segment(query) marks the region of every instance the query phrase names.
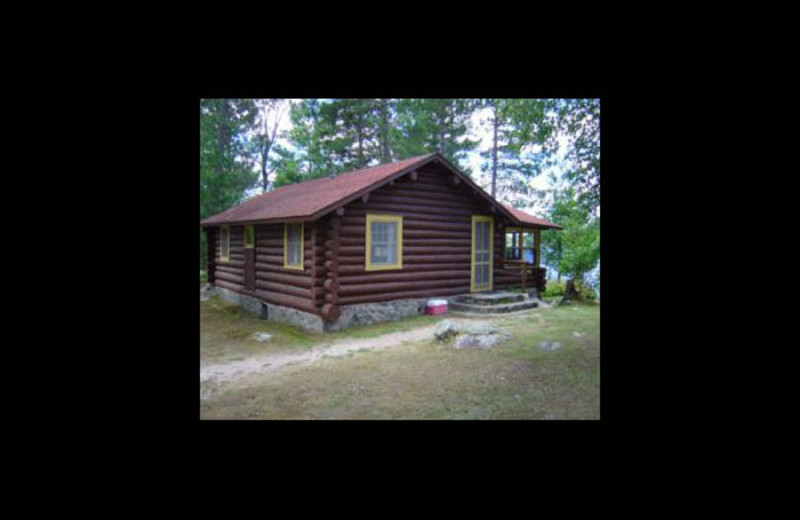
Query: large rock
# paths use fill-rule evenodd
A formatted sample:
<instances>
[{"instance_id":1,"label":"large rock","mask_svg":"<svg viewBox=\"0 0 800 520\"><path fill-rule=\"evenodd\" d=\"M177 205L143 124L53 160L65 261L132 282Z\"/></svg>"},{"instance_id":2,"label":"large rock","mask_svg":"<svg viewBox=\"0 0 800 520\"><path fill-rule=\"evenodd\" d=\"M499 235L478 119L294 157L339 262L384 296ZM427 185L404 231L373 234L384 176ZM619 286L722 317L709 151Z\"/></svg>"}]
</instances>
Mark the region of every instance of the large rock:
<instances>
[{"instance_id":1,"label":"large rock","mask_svg":"<svg viewBox=\"0 0 800 520\"><path fill-rule=\"evenodd\" d=\"M452 336L456 336L459 332L460 328L458 324L450 320L446 319L437 324L434 330L434 335L438 341L443 341L447 339Z\"/></svg>"},{"instance_id":2,"label":"large rock","mask_svg":"<svg viewBox=\"0 0 800 520\"><path fill-rule=\"evenodd\" d=\"M458 335L454 343L454 348L459 349L465 348L488 349L495 345L508 340L510 336L503 334L480 334L478 335L466 334L464 335Z\"/></svg>"},{"instance_id":3,"label":"large rock","mask_svg":"<svg viewBox=\"0 0 800 520\"><path fill-rule=\"evenodd\" d=\"M486 349L509 339L510 335L501 329L491 323L478 321L474 322L459 323L448 320L444 320L438 324L434 330L435 337L440 341L445 341L452 337L456 337L454 344L454 348L473 348Z\"/></svg>"},{"instance_id":4,"label":"large rock","mask_svg":"<svg viewBox=\"0 0 800 520\"><path fill-rule=\"evenodd\" d=\"M538 345L541 350L550 351L560 349L562 345L561 344L560 342L542 341Z\"/></svg>"}]
</instances>

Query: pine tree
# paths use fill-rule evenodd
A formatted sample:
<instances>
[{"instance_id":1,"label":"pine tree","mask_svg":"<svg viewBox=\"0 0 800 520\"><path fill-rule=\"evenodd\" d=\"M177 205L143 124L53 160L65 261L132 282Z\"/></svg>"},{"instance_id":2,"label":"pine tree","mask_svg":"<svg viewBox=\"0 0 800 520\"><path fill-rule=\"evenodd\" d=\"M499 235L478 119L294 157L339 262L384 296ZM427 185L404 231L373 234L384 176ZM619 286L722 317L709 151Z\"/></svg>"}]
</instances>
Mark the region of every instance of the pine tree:
<instances>
[{"instance_id":1,"label":"pine tree","mask_svg":"<svg viewBox=\"0 0 800 520\"><path fill-rule=\"evenodd\" d=\"M438 152L467 174L472 174L466 162L467 153L475 149L478 143L468 138L470 117L477 106L476 100L464 99L402 99L397 102L398 141L395 147L399 159L430 153Z\"/></svg>"},{"instance_id":2,"label":"pine tree","mask_svg":"<svg viewBox=\"0 0 800 520\"><path fill-rule=\"evenodd\" d=\"M200 106L200 219L222 211L241 201L246 190L254 185L257 179L257 175L250 160L246 134L252 127L255 120L257 110L252 100L240 99L201 99ZM205 237L201 232L201 266L205 265Z\"/></svg>"},{"instance_id":3,"label":"pine tree","mask_svg":"<svg viewBox=\"0 0 800 520\"><path fill-rule=\"evenodd\" d=\"M489 148L481 152L481 156L484 160L482 171L490 176L490 194L514 206L527 206L535 193L529 182L542 171L543 159L541 152L537 152L532 143L518 132L516 124L520 113L526 106L538 100L494 99L486 99L481 101L481 107L489 114L481 122L489 129L492 140Z\"/></svg>"}]
</instances>

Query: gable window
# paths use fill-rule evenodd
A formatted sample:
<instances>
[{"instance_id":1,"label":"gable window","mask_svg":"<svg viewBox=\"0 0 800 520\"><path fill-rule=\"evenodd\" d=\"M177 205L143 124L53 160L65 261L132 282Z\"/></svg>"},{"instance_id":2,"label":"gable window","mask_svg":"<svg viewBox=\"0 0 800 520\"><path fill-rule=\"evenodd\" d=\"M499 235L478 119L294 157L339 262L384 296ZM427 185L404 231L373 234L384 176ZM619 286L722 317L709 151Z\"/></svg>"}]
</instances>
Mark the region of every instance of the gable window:
<instances>
[{"instance_id":1,"label":"gable window","mask_svg":"<svg viewBox=\"0 0 800 520\"><path fill-rule=\"evenodd\" d=\"M284 232L284 267L287 269L293 269L304 270L303 250L304 234L304 227L303 223L285 223Z\"/></svg>"},{"instance_id":2,"label":"gable window","mask_svg":"<svg viewBox=\"0 0 800 520\"><path fill-rule=\"evenodd\" d=\"M367 214L366 223L365 270L370 271L375 270L402 269L402 242L403 228L401 216L389 215Z\"/></svg>"},{"instance_id":3,"label":"gable window","mask_svg":"<svg viewBox=\"0 0 800 520\"><path fill-rule=\"evenodd\" d=\"M518 228L506 228L505 237L505 259L509 261L523 262L527 264L535 265L535 254L536 250L533 230Z\"/></svg>"},{"instance_id":4,"label":"gable window","mask_svg":"<svg viewBox=\"0 0 800 520\"><path fill-rule=\"evenodd\" d=\"M221 261L228 262L230 261L230 228L226 226L220 228L220 253Z\"/></svg>"}]
</instances>

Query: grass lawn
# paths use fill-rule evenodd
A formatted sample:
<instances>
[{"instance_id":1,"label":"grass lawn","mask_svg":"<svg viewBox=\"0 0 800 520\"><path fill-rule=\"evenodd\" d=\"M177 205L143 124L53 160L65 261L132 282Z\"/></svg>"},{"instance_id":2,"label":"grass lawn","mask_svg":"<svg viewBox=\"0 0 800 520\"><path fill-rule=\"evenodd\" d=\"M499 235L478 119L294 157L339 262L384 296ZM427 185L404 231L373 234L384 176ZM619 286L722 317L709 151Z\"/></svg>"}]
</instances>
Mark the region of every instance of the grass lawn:
<instances>
[{"instance_id":1,"label":"grass lawn","mask_svg":"<svg viewBox=\"0 0 800 520\"><path fill-rule=\"evenodd\" d=\"M358 352L342 358L324 358L311 365L287 367L279 373L249 375L227 384L203 383L203 391L210 396L201 402L201 419L599 419L599 304L578 304L553 309L538 309L522 314L488 319L513 334L511 341L488 350L455 350L450 343L431 341L405 344L391 350ZM262 320L214 296L201 304L201 362L238 359L257 353L308 349L313 345L340 339L372 337L383 333L407 330L434 323L442 318L425 316L322 335L305 333L291 327ZM563 348L553 351L540 351L538 343L545 340L561 342ZM271 342L257 343L251 339L255 332L269 332L275 336Z\"/></svg>"},{"instance_id":2,"label":"grass lawn","mask_svg":"<svg viewBox=\"0 0 800 520\"><path fill-rule=\"evenodd\" d=\"M272 353L284 353L301 350L310 350L312 346L340 339L353 338L365 338L389 332L397 332L435 323L439 318L428 316L421 316L399 321L354 328L332 333L322 334L307 332L290 325L261 319L240 307L217 296L212 296L209 300L200 302L201 310L200 319L201 323L200 350L202 363L233 361L244 359L253 355ZM255 341L255 335L261 332L269 333L273 336L272 340L265 342Z\"/></svg>"}]
</instances>

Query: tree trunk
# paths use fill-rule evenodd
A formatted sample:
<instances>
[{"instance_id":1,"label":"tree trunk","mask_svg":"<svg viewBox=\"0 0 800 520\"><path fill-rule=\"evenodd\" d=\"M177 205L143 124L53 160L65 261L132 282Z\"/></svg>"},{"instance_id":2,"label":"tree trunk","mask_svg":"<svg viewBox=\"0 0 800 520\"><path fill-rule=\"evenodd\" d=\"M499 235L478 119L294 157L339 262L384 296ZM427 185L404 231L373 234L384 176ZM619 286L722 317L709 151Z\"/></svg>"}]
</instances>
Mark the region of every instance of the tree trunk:
<instances>
[{"instance_id":1,"label":"tree trunk","mask_svg":"<svg viewBox=\"0 0 800 520\"><path fill-rule=\"evenodd\" d=\"M578 298L578 292L576 288L574 278L570 278L572 279L567 280L563 297L563 300L574 300Z\"/></svg>"},{"instance_id":2,"label":"tree trunk","mask_svg":"<svg viewBox=\"0 0 800 520\"><path fill-rule=\"evenodd\" d=\"M220 198L220 184L223 173L224 167L223 163L228 141L228 122L230 118L230 107L227 99L223 99L221 107L219 124L218 128L217 145L217 162L215 166L216 173L218 178L215 184L215 199L216 207L212 214L223 210Z\"/></svg>"},{"instance_id":3,"label":"tree trunk","mask_svg":"<svg viewBox=\"0 0 800 520\"><path fill-rule=\"evenodd\" d=\"M494 117L493 118L493 154L492 171L491 194L493 198L496 196L497 163L498 135L498 120L497 101L495 100L493 104Z\"/></svg>"},{"instance_id":4,"label":"tree trunk","mask_svg":"<svg viewBox=\"0 0 800 520\"><path fill-rule=\"evenodd\" d=\"M262 162L261 166L262 174L262 192L266 193L268 188L267 158L269 154L270 147L267 144L262 150Z\"/></svg>"},{"instance_id":5,"label":"tree trunk","mask_svg":"<svg viewBox=\"0 0 800 520\"><path fill-rule=\"evenodd\" d=\"M359 114L358 121L357 133L358 137L358 162L357 167L360 168L364 165L363 144L363 122L361 117Z\"/></svg>"},{"instance_id":6,"label":"tree trunk","mask_svg":"<svg viewBox=\"0 0 800 520\"><path fill-rule=\"evenodd\" d=\"M440 112L437 119L438 125L438 139L439 143L438 149L439 153L444 156L445 152L445 118L444 114Z\"/></svg>"},{"instance_id":7,"label":"tree trunk","mask_svg":"<svg viewBox=\"0 0 800 520\"><path fill-rule=\"evenodd\" d=\"M388 163L392 161L392 152L389 140L389 113L387 99L381 99L380 102L381 126L382 152L381 163Z\"/></svg>"}]
</instances>

